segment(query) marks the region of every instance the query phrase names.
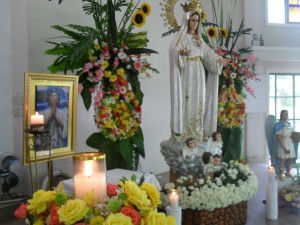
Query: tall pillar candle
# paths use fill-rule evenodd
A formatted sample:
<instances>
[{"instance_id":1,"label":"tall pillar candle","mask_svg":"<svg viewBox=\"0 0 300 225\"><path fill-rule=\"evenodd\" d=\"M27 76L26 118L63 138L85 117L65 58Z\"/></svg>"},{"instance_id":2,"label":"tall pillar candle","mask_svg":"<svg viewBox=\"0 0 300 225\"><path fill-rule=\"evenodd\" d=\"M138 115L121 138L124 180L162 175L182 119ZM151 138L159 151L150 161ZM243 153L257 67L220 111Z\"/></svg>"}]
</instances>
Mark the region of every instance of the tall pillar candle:
<instances>
[{"instance_id":1,"label":"tall pillar candle","mask_svg":"<svg viewBox=\"0 0 300 225\"><path fill-rule=\"evenodd\" d=\"M95 196L99 202L104 202L106 195L106 167L105 154L100 152L87 152L85 153L78 153L73 156L74 170L74 185L75 197L83 199L85 195L91 191L93 191Z\"/></svg>"},{"instance_id":2,"label":"tall pillar candle","mask_svg":"<svg viewBox=\"0 0 300 225\"><path fill-rule=\"evenodd\" d=\"M275 181L275 168L272 166L271 165L268 169L268 180L271 181Z\"/></svg>"},{"instance_id":3,"label":"tall pillar candle","mask_svg":"<svg viewBox=\"0 0 300 225\"><path fill-rule=\"evenodd\" d=\"M170 195L169 193L169 197L170 205L171 209L176 209L179 205L179 196L176 190L177 189L172 189Z\"/></svg>"},{"instance_id":4,"label":"tall pillar candle","mask_svg":"<svg viewBox=\"0 0 300 225\"><path fill-rule=\"evenodd\" d=\"M266 215L267 219L273 220L277 220L278 218L278 184L276 180L269 180L267 181L266 190Z\"/></svg>"},{"instance_id":5,"label":"tall pillar candle","mask_svg":"<svg viewBox=\"0 0 300 225\"><path fill-rule=\"evenodd\" d=\"M169 206L167 206L166 209L166 214L167 216L171 216L175 217L176 221L176 225L181 225L182 221L182 209L179 205L178 207L174 209Z\"/></svg>"}]
</instances>

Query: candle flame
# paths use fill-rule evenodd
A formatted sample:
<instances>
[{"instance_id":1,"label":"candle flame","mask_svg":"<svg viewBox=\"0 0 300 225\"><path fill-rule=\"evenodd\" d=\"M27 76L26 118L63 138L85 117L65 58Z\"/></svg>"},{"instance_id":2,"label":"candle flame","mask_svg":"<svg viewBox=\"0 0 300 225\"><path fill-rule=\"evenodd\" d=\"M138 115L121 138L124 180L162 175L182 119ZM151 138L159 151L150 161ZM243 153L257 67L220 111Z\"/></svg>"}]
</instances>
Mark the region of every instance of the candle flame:
<instances>
[{"instance_id":1,"label":"candle flame","mask_svg":"<svg viewBox=\"0 0 300 225\"><path fill-rule=\"evenodd\" d=\"M84 175L88 177L90 177L93 173L92 165L92 161L90 160L88 161L84 161Z\"/></svg>"}]
</instances>

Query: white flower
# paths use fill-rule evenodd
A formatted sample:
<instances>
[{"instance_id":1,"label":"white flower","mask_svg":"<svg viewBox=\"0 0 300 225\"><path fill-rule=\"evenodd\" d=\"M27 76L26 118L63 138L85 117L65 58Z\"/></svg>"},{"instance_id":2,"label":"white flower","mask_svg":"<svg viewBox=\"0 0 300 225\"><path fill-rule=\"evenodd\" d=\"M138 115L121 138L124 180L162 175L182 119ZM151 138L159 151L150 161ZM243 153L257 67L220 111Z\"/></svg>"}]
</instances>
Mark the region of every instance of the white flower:
<instances>
[{"instance_id":1,"label":"white flower","mask_svg":"<svg viewBox=\"0 0 300 225\"><path fill-rule=\"evenodd\" d=\"M127 58L127 54L122 51L121 50L118 54L119 59L121 60L125 60Z\"/></svg>"}]
</instances>

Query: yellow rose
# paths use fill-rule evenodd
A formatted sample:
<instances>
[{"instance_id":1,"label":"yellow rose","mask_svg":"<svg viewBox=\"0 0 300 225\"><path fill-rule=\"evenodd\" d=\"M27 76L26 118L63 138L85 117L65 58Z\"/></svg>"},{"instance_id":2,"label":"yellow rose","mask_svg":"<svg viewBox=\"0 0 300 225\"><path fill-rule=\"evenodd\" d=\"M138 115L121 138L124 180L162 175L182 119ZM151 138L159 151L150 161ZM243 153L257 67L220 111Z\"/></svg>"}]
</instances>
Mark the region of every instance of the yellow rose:
<instances>
[{"instance_id":1,"label":"yellow rose","mask_svg":"<svg viewBox=\"0 0 300 225\"><path fill-rule=\"evenodd\" d=\"M78 199L74 199L66 202L66 204L61 207L57 212L59 217L59 221L65 223L66 225L70 225L75 223L76 222L81 220L87 213L89 209L86 205L86 203L84 200Z\"/></svg>"},{"instance_id":2,"label":"yellow rose","mask_svg":"<svg viewBox=\"0 0 300 225\"><path fill-rule=\"evenodd\" d=\"M91 225L103 225L104 221L105 223L105 218L101 216L97 216L92 218L91 217L90 224Z\"/></svg>"},{"instance_id":3,"label":"yellow rose","mask_svg":"<svg viewBox=\"0 0 300 225\"><path fill-rule=\"evenodd\" d=\"M166 215L163 213L159 213L155 211L152 211L152 212L148 214L148 215L144 220L144 225L168 225L168 221ZM175 223L176 225L176 222Z\"/></svg>"},{"instance_id":4,"label":"yellow rose","mask_svg":"<svg viewBox=\"0 0 300 225\"><path fill-rule=\"evenodd\" d=\"M123 68L119 68L118 70L117 68L116 74L120 76L123 76L124 74L124 69Z\"/></svg>"},{"instance_id":5,"label":"yellow rose","mask_svg":"<svg viewBox=\"0 0 300 225\"><path fill-rule=\"evenodd\" d=\"M294 196L290 193L291 194L287 194L284 196L285 200L289 202L292 201L293 197Z\"/></svg>"},{"instance_id":6,"label":"yellow rose","mask_svg":"<svg viewBox=\"0 0 300 225\"><path fill-rule=\"evenodd\" d=\"M92 208L97 204L99 199L98 197L94 195L94 189L90 190L84 197L85 202L86 201L87 206Z\"/></svg>"},{"instance_id":7,"label":"yellow rose","mask_svg":"<svg viewBox=\"0 0 300 225\"><path fill-rule=\"evenodd\" d=\"M111 71L105 71L104 74L105 77L110 78L111 74L112 74Z\"/></svg>"},{"instance_id":8,"label":"yellow rose","mask_svg":"<svg viewBox=\"0 0 300 225\"><path fill-rule=\"evenodd\" d=\"M148 195L150 199L151 204L153 208L157 208L157 205L161 204L160 193L154 185L150 183L145 182L140 186L141 190L147 191L146 192Z\"/></svg>"},{"instance_id":9,"label":"yellow rose","mask_svg":"<svg viewBox=\"0 0 300 225\"><path fill-rule=\"evenodd\" d=\"M111 75L109 79L111 83L112 82L115 82L117 80L117 76L115 75Z\"/></svg>"},{"instance_id":10,"label":"yellow rose","mask_svg":"<svg viewBox=\"0 0 300 225\"><path fill-rule=\"evenodd\" d=\"M176 223L177 225L176 220L174 216L167 216L167 224L170 225L176 225Z\"/></svg>"},{"instance_id":11,"label":"yellow rose","mask_svg":"<svg viewBox=\"0 0 300 225\"><path fill-rule=\"evenodd\" d=\"M47 210L47 203L52 202L55 200L56 196L56 192L55 191L51 191L39 190L33 194L33 198L29 200L28 199L28 204L27 209L28 209L30 214L35 215L37 215Z\"/></svg>"},{"instance_id":12,"label":"yellow rose","mask_svg":"<svg viewBox=\"0 0 300 225\"><path fill-rule=\"evenodd\" d=\"M132 225L132 222L130 217L123 215L125 214L119 213L115 213L117 214L112 214L108 216L106 220L103 224L104 225L116 225L114 224L123 225Z\"/></svg>"},{"instance_id":13,"label":"yellow rose","mask_svg":"<svg viewBox=\"0 0 300 225\"><path fill-rule=\"evenodd\" d=\"M33 224L34 225L45 225L44 221L40 219L36 220L35 220Z\"/></svg>"},{"instance_id":14,"label":"yellow rose","mask_svg":"<svg viewBox=\"0 0 300 225\"><path fill-rule=\"evenodd\" d=\"M146 191L140 189L136 183L132 181L125 181L124 188L124 192L127 196L127 201L131 204L135 205L138 209L143 210L148 210L150 205L150 201L147 197Z\"/></svg>"},{"instance_id":15,"label":"yellow rose","mask_svg":"<svg viewBox=\"0 0 300 225\"><path fill-rule=\"evenodd\" d=\"M103 61L102 66L103 68L107 68L109 65L108 61Z\"/></svg>"}]
</instances>

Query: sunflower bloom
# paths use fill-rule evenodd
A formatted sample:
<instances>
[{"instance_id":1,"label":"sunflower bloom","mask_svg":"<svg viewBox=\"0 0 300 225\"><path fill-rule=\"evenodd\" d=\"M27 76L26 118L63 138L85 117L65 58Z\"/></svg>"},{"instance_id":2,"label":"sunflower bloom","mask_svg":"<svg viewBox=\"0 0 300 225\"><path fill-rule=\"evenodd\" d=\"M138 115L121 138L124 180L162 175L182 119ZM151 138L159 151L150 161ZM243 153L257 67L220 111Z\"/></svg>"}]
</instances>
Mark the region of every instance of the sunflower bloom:
<instances>
[{"instance_id":1,"label":"sunflower bloom","mask_svg":"<svg viewBox=\"0 0 300 225\"><path fill-rule=\"evenodd\" d=\"M143 11L146 16L150 15L151 11L151 9L150 5L146 2L144 2L141 6L141 10Z\"/></svg>"},{"instance_id":2,"label":"sunflower bloom","mask_svg":"<svg viewBox=\"0 0 300 225\"><path fill-rule=\"evenodd\" d=\"M146 20L146 16L144 12L141 10L137 10L132 17L131 22L137 27L141 27L145 24Z\"/></svg>"},{"instance_id":3,"label":"sunflower bloom","mask_svg":"<svg viewBox=\"0 0 300 225\"><path fill-rule=\"evenodd\" d=\"M201 14L201 20L202 22L206 21L207 17L207 13L203 10Z\"/></svg>"},{"instance_id":4,"label":"sunflower bloom","mask_svg":"<svg viewBox=\"0 0 300 225\"><path fill-rule=\"evenodd\" d=\"M221 27L223 28L220 28L219 32L221 37L223 38L227 38L228 34L228 32L225 28Z\"/></svg>"},{"instance_id":5,"label":"sunflower bloom","mask_svg":"<svg viewBox=\"0 0 300 225\"><path fill-rule=\"evenodd\" d=\"M215 27L211 26L207 31L207 35L212 39L216 38L217 34L217 29Z\"/></svg>"}]
</instances>

